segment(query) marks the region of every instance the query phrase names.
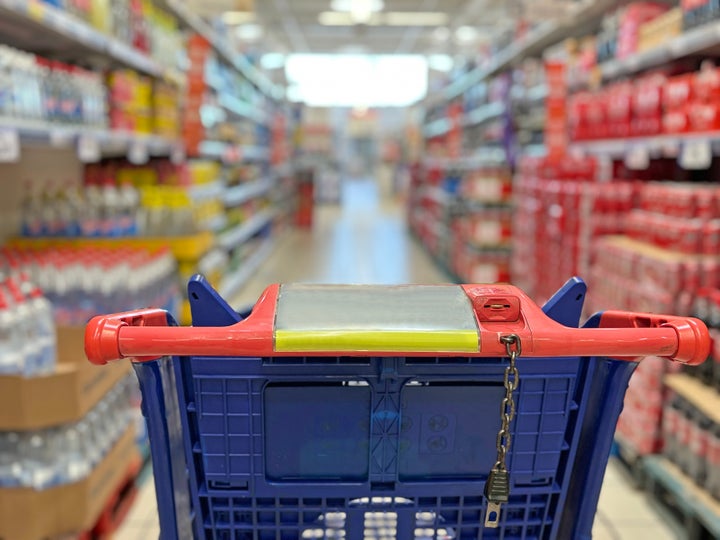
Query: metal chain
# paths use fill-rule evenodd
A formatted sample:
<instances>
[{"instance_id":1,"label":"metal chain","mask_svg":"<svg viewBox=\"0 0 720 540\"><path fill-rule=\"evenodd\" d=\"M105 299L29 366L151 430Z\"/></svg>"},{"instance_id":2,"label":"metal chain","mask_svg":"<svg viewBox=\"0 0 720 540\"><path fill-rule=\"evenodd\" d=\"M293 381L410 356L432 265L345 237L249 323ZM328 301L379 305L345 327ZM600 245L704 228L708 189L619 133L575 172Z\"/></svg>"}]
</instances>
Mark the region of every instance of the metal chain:
<instances>
[{"instance_id":1,"label":"metal chain","mask_svg":"<svg viewBox=\"0 0 720 540\"><path fill-rule=\"evenodd\" d=\"M505 344L507 354L509 358L509 363L505 370L503 379L505 390L505 396L501 404L501 426L496 438L497 460L493 468L498 471L507 471L506 459L510 448L512 438L510 431L510 426L517 410L513 395L519 384L519 373L515 362L522 352L522 348L521 341L518 335L514 334L509 335L500 337L500 341Z\"/></svg>"}]
</instances>

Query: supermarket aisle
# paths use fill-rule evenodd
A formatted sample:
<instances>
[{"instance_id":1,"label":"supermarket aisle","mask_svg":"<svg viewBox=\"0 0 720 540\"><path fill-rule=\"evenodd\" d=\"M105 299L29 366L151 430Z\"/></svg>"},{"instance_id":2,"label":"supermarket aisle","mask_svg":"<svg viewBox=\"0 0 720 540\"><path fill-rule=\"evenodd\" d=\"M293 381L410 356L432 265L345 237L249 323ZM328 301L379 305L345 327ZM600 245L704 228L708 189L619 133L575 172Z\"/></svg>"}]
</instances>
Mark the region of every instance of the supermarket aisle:
<instances>
[{"instance_id":1,"label":"supermarket aisle","mask_svg":"<svg viewBox=\"0 0 720 540\"><path fill-rule=\"evenodd\" d=\"M235 307L253 303L267 284L280 282L351 283L389 284L410 283L435 283L448 281L444 273L437 269L427 255L406 233L404 221L404 209L401 205L380 199L377 183L369 179L354 179L343 182L340 206L321 206L316 209L313 231L293 231L283 236L271 257L232 302Z\"/></svg>"},{"instance_id":2,"label":"supermarket aisle","mask_svg":"<svg viewBox=\"0 0 720 540\"><path fill-rule=\"evenodd\" d=\"M313 231L292 231L282 238L273 254L233 302L238 307L252 304L267 284L278 282L357 283L436 283L448 280L406 233L402 206L385 201L380 201L375 183L369 180L346 181L343 187L343 204L339 207L320 207L316 213L316 222ZM642 494L631 489L616 462L611 462L606 474L592 537L598 540L634 540L638 538L652 538L656 540L671 540L676 537L663 525L662 518L652 509ZM116 536L115 540L139 540L157 537L159 531L153 481L149 477L124 525Z\"/></svg>"}]
</instances>

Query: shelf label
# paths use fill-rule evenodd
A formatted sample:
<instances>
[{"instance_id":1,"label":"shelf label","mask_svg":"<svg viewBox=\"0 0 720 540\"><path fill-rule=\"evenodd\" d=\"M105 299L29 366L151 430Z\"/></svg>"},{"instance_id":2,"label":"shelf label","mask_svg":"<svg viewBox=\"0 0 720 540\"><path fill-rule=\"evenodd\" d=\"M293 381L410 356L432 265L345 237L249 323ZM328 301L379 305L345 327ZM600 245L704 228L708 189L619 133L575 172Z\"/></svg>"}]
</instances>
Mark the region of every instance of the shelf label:
<instances>
[{"instance_id":1,"label":"shelf label","mask_svg":"<svg viewBox=\"0 0 720 540\"><path fill-rule=\"evenodd\" d=\"M625 157L625 165L628 169L635 170L644 170L648 168L649 164L649 152L647 146L643 145L636 145L629 150Z\"/></svg>"},{"instance_id":2,"label":"shelf label","mask_svg":"<svg viewBox=\"0 0 720 540\"><path fill-rule=\"evenodd\" d=\"M147 145L141 141L133 141L130 145L128 152L128 161L135 165L141 165L147 163L149 159L149 154Z\"/></svg>"},{"instance_id":3,"label":"shelf label","mask_svg":"<svg viewBox=\"0 0 720 540\"><path fill-rule=\"evenodd\" d=\"M78 157L83 163L92 163L100 161L101 157L101 151L100 144L97 138L91 135L81 135L78 140L78 145L77 149Z\"/></svg>"},{"instance_id":4,"label":"shelf label","mask_svg":"<svg viewBox=\"0 0 720 540\"><path fill-rule=\"evenodd\" d=\"M708 169L712 161L712 150L710 141L707 139L700 139L686 142L683 146L679 159L679 163L681 167L687 170L695 170Z\"/></svg>"},{"instance_id":5,"label":"shelf label","mask_svg":"<svg viewBox=\"0 0 720 540\"><path fill-rule=\"evenodd\" d=\"M0 162L17 162L20 158L20 138L17 130L13 129L0 129Z\"/></svg>"}]
</instances>

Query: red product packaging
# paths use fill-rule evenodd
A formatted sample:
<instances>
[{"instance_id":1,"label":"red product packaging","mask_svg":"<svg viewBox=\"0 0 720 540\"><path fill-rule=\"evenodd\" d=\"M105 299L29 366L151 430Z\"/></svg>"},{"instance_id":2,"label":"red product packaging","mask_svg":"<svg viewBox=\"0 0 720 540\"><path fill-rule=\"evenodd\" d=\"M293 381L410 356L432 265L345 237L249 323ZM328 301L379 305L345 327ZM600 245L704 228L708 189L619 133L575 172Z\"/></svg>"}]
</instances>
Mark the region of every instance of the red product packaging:
<instances>
[{"instance_id":1,"label":"red product packaging","mask_svg":"<svg viewBox=\"0 0 720 540\"><path fill-rule=\"evenodd\" d=\"M703 227L702 238L702 253L708 255L716 255L720 253L720 219L715 219L706 222Z\"/></svg>"},{"instance_id":2,"label":"red product packaging","mask_svg":"<svg viewBox=\"0 0 720 540\"><path fill-rule=\"evenodd\" d=\"M709 103L695 102L689 106L688 116L689 116L690 131L714 131L720 129L720 103Z\"/></svg>"},{"instance_id":3,"label":"red product packaging","mask_svg":"<svg viewBox=\"0 0 720 540\"><path fill-rule=\"evenodd\" d=\"M709 61L704 62L700 70L694 74L693 80L694 94L697 100L707 103L714 103L720 99L720 70Z\"/></svg>"},{"instance_id":4,"label":"red product packaging","mask_svg":"<svg viewBox=\"0 0 720 540\"><path fill-rule=\"evenodd\" d=\"M688 102L695 97L693 91L695 84L695 73L679 75L668 78L666 84L663 94L663 105L666 112L684 109Z\"/></svg>"},{"instance_id":5,"label":"red product packaging","mask_svg":"<svg viewBox=\"0 0 720 540\"><path fill-rule=\"evenodd\" d=\"M607 88L607 128L609 137L626 137L630 135L630 127L632 112L633 85L629 82L615 83Z\"/></svg>"}]
</instances>

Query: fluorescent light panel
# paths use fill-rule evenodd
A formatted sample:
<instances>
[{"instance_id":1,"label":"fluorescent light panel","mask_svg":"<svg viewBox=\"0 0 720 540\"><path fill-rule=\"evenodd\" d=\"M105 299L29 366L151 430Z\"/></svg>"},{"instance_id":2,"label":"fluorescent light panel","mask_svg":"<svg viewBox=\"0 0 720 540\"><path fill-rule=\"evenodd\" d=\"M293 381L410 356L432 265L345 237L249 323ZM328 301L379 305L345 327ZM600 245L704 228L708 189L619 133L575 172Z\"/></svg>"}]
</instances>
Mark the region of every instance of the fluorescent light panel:
<instances>
[{"instance_id":1,"label":"fluorescent light panel","mask_svg":"<svg viewBox=\"0 0 720 540\"><path fill-rule=\"evenodd\" d=\"M427 59L418 55L351 55L293 54L287 57L285 69L288 82L289 99L300 101L312 106L376 107L407 106L420 100L426 95L428 74Z\"/></svg>"},{"instance_id":2,"label":"fluorescent light panel","mask_svg":"<svg viewBox=\"0 0 720 540\"><path fill-rule=\"evenodd\" d=\"M372 14L364 24L375 26L440 26L448 23L448 15L443 12L386 12ZM350 12L325 11L320 13L318 17L319 23L326 26L352 26L358 23Z\"/></svg>"}]
</instances>

